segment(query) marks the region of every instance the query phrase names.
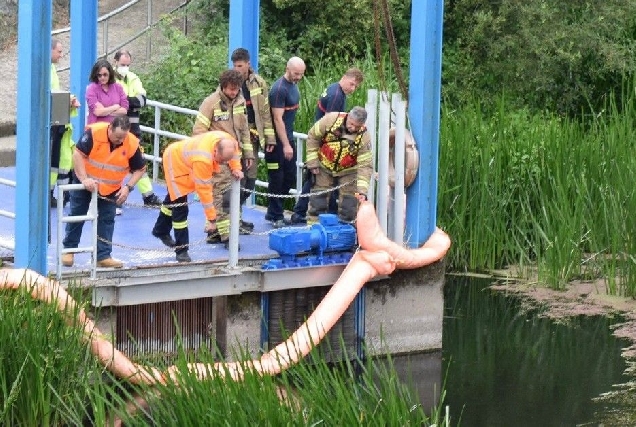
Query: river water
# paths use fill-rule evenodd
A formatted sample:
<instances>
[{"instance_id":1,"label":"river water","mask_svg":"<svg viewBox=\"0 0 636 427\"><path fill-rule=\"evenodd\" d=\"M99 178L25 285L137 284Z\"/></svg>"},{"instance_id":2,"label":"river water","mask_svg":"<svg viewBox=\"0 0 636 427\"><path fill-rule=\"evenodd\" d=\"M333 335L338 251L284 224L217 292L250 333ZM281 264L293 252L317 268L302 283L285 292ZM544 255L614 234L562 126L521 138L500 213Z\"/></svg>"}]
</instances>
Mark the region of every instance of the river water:
<instances>
[{"instance_id":1,"label":"river water","mask_svg":"<svg viewBox=\"0 0 636 427\"><path fill-rule=\"evenodd\" d=\"M445 286L445 315L443 329L443 348L441 352L406 356L394 358L396 367L409 382L414 384L426 409L439 401L440 382L446 382L444 406L448 406L452 426L512 426L516 427L553 426L593 426L602 425L608 414L616 410L611 402L598 401L597 397L630 380L624 373L626 366L620 351L628 343L611 336L611 326L621 320L602 317L579 317L557 322L539 316L537 312L524 309L519 300L487 289L490 280L448 276Z\"/></svg>"}]
</instances>

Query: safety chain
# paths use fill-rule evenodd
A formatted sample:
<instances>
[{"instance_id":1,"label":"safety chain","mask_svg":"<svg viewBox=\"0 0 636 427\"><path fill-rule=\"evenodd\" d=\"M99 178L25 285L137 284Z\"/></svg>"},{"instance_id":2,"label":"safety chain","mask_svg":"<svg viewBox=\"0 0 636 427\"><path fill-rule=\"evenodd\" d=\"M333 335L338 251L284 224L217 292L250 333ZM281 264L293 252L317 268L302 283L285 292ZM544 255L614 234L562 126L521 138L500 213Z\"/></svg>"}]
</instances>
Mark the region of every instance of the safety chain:
<instances>
[{"instance_id":1,"label":"safety chain","mask_svg":"<svg viewBox=\"0 0 636 427\"><path fill-rule=\"evenodd\" d=\"M241 191L259 196L263 196L275 198L306 198L326 194L332 192L355 182L355 180L351 180L325 190L310 192L306 194L297 194L281 195L258 191L240 187ZM197 199L190 202L174 203L160 205L170 209L178 207L191 205L199 203ZM140 207L146 209L156 209L160 206L148 206L142 203L137 203L125 202L124 206ZM223 194L231 189L231 184L218 189L219 194ZM97 198L114 203L116 203L113 199L105 196L98 195Z\"/></svg>"},{"instance_id":2,"label":"safety chain","mask_svg":"<svg viewBox=\"0 0 636 427\"><path fill-rule=\"evenodd\" d=\"M172 247L167 247L156 249L149 249L146 247L140 247L117 243L110 241L99 236L96 236L98 240L107 244L118 247L131 250L149 252L156 252L160 253L169 252L174 252L177 250L185 248L189 248L208 245L207 241L207 237L185 245L179 245ZM307 225L303 226L289 226L278 229L274 229L258 233L252 232L248 235L255 236L264 236L285 228L293 228L297 230L309 229L311 225Z\"/></svg>"},{"instance_id":3,"label":"safety chain","mask_svg":"<svg viewBox=\"0 0 636 427\"><path fill-rule=\"evenodd\" d=\"M241 190L257 195L270 197L277 198L294 198L298 197L302 198L325 194L341 188L347 185L351 184L355 182L355 180L351 180L338 185L328 189L309 193L305 194L296 194L284 195L272 194L264 192L261 192L254 190L245 189L241 186Z\"/></svg>"},{"instance_id":4,"label":"safety chain","mask_svg":"<svg viewBox=\"0 0 636 427\"><path fill-rule=\"evenodd\" d=\"M168 248L154 249L149 249L145 247L139 247L112 242L97 235L98 240L107 244L130 250L161 253L168 252L174 252L177 250L197 246L207 245L207 237L186 245L180 245ZM241 186L241 190L256 195L279 198L308 197L325 194L341 188L356 181L352 180L326 190L297 195L278 195L247 189ZM293 228L297 230L310 229L311 225L300 226L298 225L291 225L282 228L270 230L258 233L250 232L249 235L256 236L265 236L281 229L289 228ZM168 204L162 204L161 206L171 208L189 205L199 202L195 200L191 202ZM147 209L156 209L158 206L148 206L144 204L132 203L127 203L124 204L127 206L139 207ZM231 188L231 184L219 189L221 195ZM117 203L111 198L99 195L98 198L114 203ZM341 222L355 226L357 220L347 221L340 220Z\"/></svg>"}]
</instances>

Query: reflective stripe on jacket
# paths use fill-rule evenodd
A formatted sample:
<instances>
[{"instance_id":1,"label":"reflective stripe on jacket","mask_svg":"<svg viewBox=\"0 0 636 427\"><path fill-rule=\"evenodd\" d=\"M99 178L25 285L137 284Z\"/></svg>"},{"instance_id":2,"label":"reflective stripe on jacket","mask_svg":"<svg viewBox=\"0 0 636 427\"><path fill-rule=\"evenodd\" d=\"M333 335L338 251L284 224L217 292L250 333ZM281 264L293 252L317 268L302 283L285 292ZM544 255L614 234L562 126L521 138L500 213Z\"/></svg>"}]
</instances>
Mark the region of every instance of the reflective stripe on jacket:
<instances>
[{"instance_id":1,"label":"reflective stripe on jacket","mask_svg":"<svg viewBox=\"0 0 636 427\"><path fill-rule=\"evenodd\" d=\"M250 93L250 98L255 117L255 126L258 132L262 147L265 144L272 145L276 145L275 133L272 121L271 112L269 104L269 93L267 85L264 79L250 69L246 83L248 89Z\"/></svg>"},{"instance_id":2,"label":"reflective stripe on jacket","mask_svg":"<svg viewBox=\"0 0 636 427\"><path fill-rule=\"evenodd\" d=\"M192 134L197 135L209 131L222 131L229 134L240 143L242 154L244 159L254 159L255 155L250 137L246 109L245 100L241 94L232 100L228 99L219 87L216 91L205 99L200 106L193 128Z\"/></svg>"},{"instance_id":3,"label":"reflective stripe on jacket","mask_svg":"<svg viewBox=\"0 0 636 427\"><path fill-rule=\"evenodd\" d=\"M111 144L108 139L107 130L110 123L100 122L87 126L91 130L93 142L92 148L85 162L86 172L88 176L94 179L98 182L98 191L100 195L108 195L120 189L122 184L123 180L129 172L129 161L134 155L139 147L139 141L134 135L128 133L122 144L111 151Z\"/></svg>"},{"instance_id":4,"label":"reflective stripe on jacket","mask_svg":"<svg viewBox=\"0 0 636 427\"><path fill-rule=\"evenodd\" d=\"M357 184L358 192L366 194L368 190L370 178L373 170L372 165L370 138L365 126L355 133L349 133L345 125L347 113L330 112L312 126L308 133L306 162L307 168L316 168L321 166L335 176L345 175L357 170Z\"/></svg>"},{"instance_id":5,"label":"reflective stripe on jacket","mask_svg":"<svg viewBox=\"0 0 636 427\"><path fill-rule=\"evenodd\" d=\"M213 201L213 192L212 175L220 172L220 164L214 160L214 150L217 143L224 138L235 139L226 132L218 131L211 131L189 138L171 143L165 150L163 156L163 168L171 201L196 191L205 212L206 219L211 220L217 219ZM234 158L227 163L232 170L241 170L239 147L237 147Z\"/></svg>"}]
</instances>

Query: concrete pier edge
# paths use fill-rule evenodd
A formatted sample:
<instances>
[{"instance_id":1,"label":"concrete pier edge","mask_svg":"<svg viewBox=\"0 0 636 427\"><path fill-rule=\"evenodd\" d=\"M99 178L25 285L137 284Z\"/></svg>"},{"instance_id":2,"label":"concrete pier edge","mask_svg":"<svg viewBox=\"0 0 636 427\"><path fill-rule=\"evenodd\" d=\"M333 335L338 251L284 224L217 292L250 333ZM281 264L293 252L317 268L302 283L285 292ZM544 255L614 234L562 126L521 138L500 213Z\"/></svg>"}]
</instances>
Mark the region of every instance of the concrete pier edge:
<instances>
[{"instance_id":1,"label":"concrete pier edge","mask_svg":"<svg viewBox=\"0 0 636 427\"><path fill-rule=\"evenodd\" d=\"M0 167L15 166L16 146L16 142L15 138L16 132L16 121L0 121Z\"/></svg>"}]
</instances>

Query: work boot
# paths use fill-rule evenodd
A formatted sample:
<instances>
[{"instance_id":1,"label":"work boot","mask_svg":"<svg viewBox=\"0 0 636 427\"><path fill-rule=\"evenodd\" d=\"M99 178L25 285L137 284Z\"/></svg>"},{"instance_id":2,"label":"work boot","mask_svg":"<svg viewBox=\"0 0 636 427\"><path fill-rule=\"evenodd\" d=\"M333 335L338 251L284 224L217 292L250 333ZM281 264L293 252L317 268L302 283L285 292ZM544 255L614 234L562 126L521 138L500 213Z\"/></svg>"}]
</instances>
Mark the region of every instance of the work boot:
<instances>
[{"instance_id":1,"label":"work boot","mask_svg":"<svg viewBox=\"0 0 636 427\"><path fill-rule=\"evenodd\" d=\"M278 229L291 225L291 221L288 220L283 218L284 219L281 219L274 221L271 222L272 226L272 228L277 229Z\"/></svg>"},{"instance_id":2,"label":"work boot","mask_svg":"<svg viewBox=\"0 0 636 427\"><path fill-rule=\"evenodd\" d=\"M176 256L176 260L181 263L184 262L191 262L191 258L188 253L187 251L185 252L177 253Z\"/></svg>"},{"instance_id":3,"label":"work boot","mask_svg":"<svg viewBox=\"0 0 636 427\"><path fill-rule=\"evenodd\" d=\"M54 195L53 192L53 190L50 190L50 197L49 199L50 203L50 207L52 208L56 208L57 206L57 200Z\"/></svg>"},{"instance_id":4,"label":"work boot","mask_svg":"<svg viewBox=\"0 0 636 427\"><path fill-rule=\"evenodd\" d=\"M74 262L74 254L72 253L64 253L63 255L62 253L61 261L63 266L69 267L73 266Z\"/></svg>"},{"instance_id":5,"label":"work boot","mask_svg":"<svg viewBox=\"0 0 636 427\"><path fill-rule=\"evenodd\" d=\"M111 257L112 258L108 258L98 261L97 262L97 267L110 268L121 268L123 267L123 263L119 260L115 259Z\"/></svg>"},{"instance_id":6,"label":"work boot","mask_svg":"<svg viewBox=\"0 0 636 427\"><path fill-rule=\"evenodd\" d=\"M208 232L207 235L206 242L209 244L215 244L220 243L222 242L221 237L218 231L219 230L215 230L211 232Z\"/></svg>"},{"instance_id":7,"label":"work boot","mask_svg":"<svg viewBox=\"0 0 636 427\"><path fill-rule=\"evenodd\" d=\"M168 247L172 248L176 246L176 242L175 241L170 234L162 235L158 235L153 232L152 235L157 238L160 239L163 244Z\"/></svg>"},{"instance_id":8,"label":"work boot","mask_svg":"<svg viewBox=\"0 0 636 427\"><path fill-rule=\"evenodd\" d=\"M154 193L152 193L146 196L143 196L143 201L145 206L161 206L162 202Z\"/></svg>"},{"instance_id":9,"label":"work boot","mask_svg":"<svg viewBox=\"0 0 636 427\"><path fill-rule=\"evenodd\" d=\"M223 240L224 248L227 250L229 250L229 239L224 241ZM239 252L241 249L240 244L237 249L238 249Z\"/></svg>"},{"instance_id":10,"label":"work boot","mask_svg":"<svg viewBox=\"0 0 636 427\"><path fill-rule=\"evenodd\" d=\"M245 221L241 219L240 222L240 227L242 227L248 230L253 231L254 227L254 223L246 221Z\"/></svg>"},{"instance_id":11,"label":"work boot","mask_svg":"<svg viewBox=\"0 0 636 427\"><path fill-rule=\"evenodd\" d=\"M254 228L254 224L253 223L240 220L239 231L240 235L247 235L251 234Z\"/></svg>"},{"instance_id":12,"label":"work boot","mask_svg":"<svg viewBox=\"0 0 636 427\"><path fill-rule=\"evenodd\" d=\"M292 225L301 224L306 224L307 222L306 218L296 213L293 213L291 217L291 223Z\"/></svg>"}]
</instances>

